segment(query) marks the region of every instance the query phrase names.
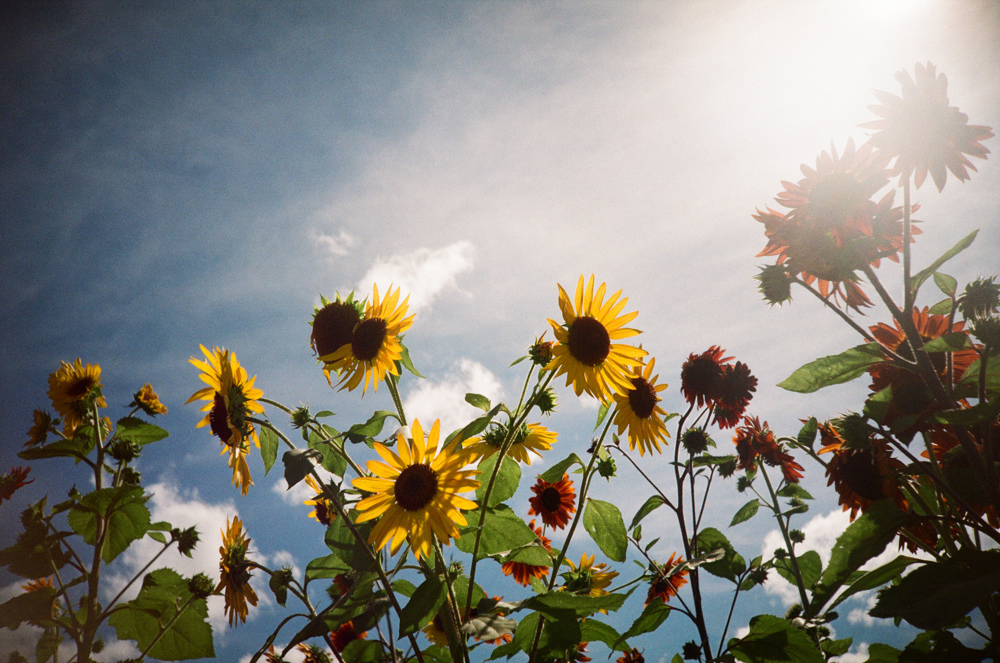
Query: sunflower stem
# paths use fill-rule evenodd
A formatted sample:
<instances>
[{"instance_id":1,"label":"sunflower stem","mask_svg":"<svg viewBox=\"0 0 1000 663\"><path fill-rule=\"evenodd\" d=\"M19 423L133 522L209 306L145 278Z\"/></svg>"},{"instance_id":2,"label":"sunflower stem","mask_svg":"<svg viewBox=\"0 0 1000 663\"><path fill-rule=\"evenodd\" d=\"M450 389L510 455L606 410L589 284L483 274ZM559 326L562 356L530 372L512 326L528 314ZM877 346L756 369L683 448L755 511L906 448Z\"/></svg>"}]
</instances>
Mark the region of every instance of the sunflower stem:
<instances>
[{"instance_id":1,"label":"sunflower stem","mask_svg":"<svg viewBox=\"0 0 1000 663\"><path fill-rule=\"evenodd\" d=\"M903 222L903 268L904 310L908 311L912 309L915 294L912 290L911 265L911 244L912 238L911 203L910 176L908 175L903 182L904 203L903 208L904 217Z\"/></svg>"},{"instance_id":2,"label":"sunflower stem","mask_svg":"<svg viewBox=\"0 0 1000 663\"><path fill-rule=\"evenodd\" d=\"M168 623L160 631L152 641L142 651L135 663L141 663L149 652L170 629L183 613L196 599L193 594L177 611Z\"/></svg>"},{"instance_id":3,"label":"sunflower stem","mask_svg":"<svg viewBox=\"0 0 1000 663\"><path fill-rule=\"evenodd\" d=\"M136 580L143 576L146 570L172 545L177 541L173 539L164 545L149 561L142 569L138 571L108 604L108 608L101 614L101 621L107 618L110 608L116 605L118 601L121 597Z\"/></svg>"},{"instance_id":4,"label":"sunflower stem","mask_svg":"<svg viewBox=\"0 0 1000 663\"><path fill-rule=\"evenodd\" d=\"M387 372L386 375L386 383L388 386L398 414L401 427L402 426L407 426L407 421L404 412L403 406L399 394L395 375Z\"/></svg>"},{"instance_id":5,"label":"sunflower stem","mask_svg":"<svg viewBox=\"0 0 1000 663\"><path fill-rule=\"evenodd\" d=\"M792 564L793 571L797 581L797 586L802 603L803 614L809 614L809 602L802 575L794 549L794 545L790 538L785 515L782 511L779 501L765 469L765 465L762 460L759 464L760 472L765 481L771 502L774 506L776 518ZM791 513L787 515L789 522Z\"/></svg>"},{"instance_id":6,"label":"sunflower stem","mask_svg":"<svg viewBox=\"0 0 1000 663\"><path fill-rule=\"evenodd\" d=\"M863 337L867 342L874 342L875 340L867 331L851 318L843 311L832 303L828 298L823 296L811 286L800 279L797 276L792 278L792 282L800 285L822 302L828 308L834 312Z\"/></svg>"},{"instance_id":7,"label":"sunflower stem","mask_svg":"<svg viewBox=\"0 0 1000 663\"><path fill-rule=\"evenodd\" d=\"M432 537L435 545L436 560L435 560L436 572L444 577L447 593L446 602L451 619L445 620L444 625L453 660L456 653L461 653L461 660L465 663L470 663L468 648L466 639L460 631L463 620L460 613L452 579L444 561L443 547L436 537ZM470 578L470 595L473 584Z\"/></svg>"}]
</instances>

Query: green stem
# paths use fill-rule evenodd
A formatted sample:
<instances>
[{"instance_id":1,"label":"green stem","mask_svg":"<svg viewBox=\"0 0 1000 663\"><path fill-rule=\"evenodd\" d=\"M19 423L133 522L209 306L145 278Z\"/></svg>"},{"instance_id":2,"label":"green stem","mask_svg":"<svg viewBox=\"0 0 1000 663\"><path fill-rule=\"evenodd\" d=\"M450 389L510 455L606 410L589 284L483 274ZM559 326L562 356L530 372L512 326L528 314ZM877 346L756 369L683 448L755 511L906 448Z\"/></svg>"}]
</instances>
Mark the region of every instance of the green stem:
<instances>
[{"instance_id":1,"label":"green stem","mask_svg":"<svg viewBox=\"0 0 1000 663\"><path fill-rule=\"evenodd\" d=\"M432 537L434 541L436 557L435 562L436 572L444 578L447 591L447 600L448 612L451 618L444 621L443 625L449 642L449 647L453 659L460 654L462 663L470 663L467 640L461 631L461 627L464 622L463 615L459 613L459 606L451 576L445 564L443 548L436 537ZM470 579L470 595L473 584ZM464 614L470 614L467 610Z\"/></svg>"},{"instance_id":2,"label":"green stem","mask_svg":"<svg viewBox=\"0 0 1000 663\"><path fill-rule=\"evenodd\" d=\"M181 615L196 599L193 594L181 607L162 630L161 630L148 646L143 649L138 659L136 659L136 663L141 663L145 658L148 653L169 630Z\"/></svg>"},{"instance_id":3,"label":"green stem","mask_svg":"<svg viewBox=\"0 0 1000 663\"><path fill-rule=\"evenodd\" d=\"M108 604L109 609L116 605L118 601L121 597L136 580L141 577L150 567L176 540L171 540L165 544L147 564L139 571L129 581ZM107 608L101 616L101 622L109 615Z\"/></svg>"},{"instance_id":4,"label":"green stem","mask_svg":"<svg viewBox=\"0 0 1000 663\"><path fill-rule=\"evenodd\" d=\"M763 461L759 463L760 474L764 477L779 527L787 548L797 582L797 586L802 602L803 614L809 614L809 602L801 572L795 552L793 543L790 538L785 520L785 516L782 512L780 504L768 476Z\"/></svg>"},{"instance_id":5,"label":"green stem","mask_svg":"<svg viewBox=\"0 0 1000 663\"><path fill-rule=\"evenodd\" d=\"M404 413L402 402L399 395L396 376L390 373L386 373L385 381L388 386L399 416L400 426L407 426L407 420Z\"/></svg>"}]
</instances>

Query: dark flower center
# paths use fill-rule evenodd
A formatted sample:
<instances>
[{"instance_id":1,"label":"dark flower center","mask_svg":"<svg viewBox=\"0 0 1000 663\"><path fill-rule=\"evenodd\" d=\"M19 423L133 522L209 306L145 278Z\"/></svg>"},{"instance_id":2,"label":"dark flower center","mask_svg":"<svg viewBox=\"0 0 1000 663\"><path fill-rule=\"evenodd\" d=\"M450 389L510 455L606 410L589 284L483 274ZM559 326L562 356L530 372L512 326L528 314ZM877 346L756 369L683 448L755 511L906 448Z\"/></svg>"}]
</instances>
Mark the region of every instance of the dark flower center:
<instances>
[{"instance_id":1,"label":"dark flower center","mask_svg":"<svg viewBox=\"0 0 1000 663\"><path fill-rule=\"evenodd\" d=\"M426 506L436 494L438 489L438 474L426 464L414 464L403 470L395 482L395 497L398 504L406 511L416 511Z\"/></svg>"},{"instance_id":2,"label":"dark flower center","mask_svg":"<svg viewBox=\"0 0 1000 663\"><path fill-rule=\"evenodd\" d=\"M682 368L681 380L684 391L694 397L701 397L708 401L716 399L720 393L723 374L722 367L711 357L701 355L686 363Z\"/></svg>"},{"instance_id":3,"label":"dark flower center","mask_svg":"<svg viewBox=\"0 0 1000 663\"><path fill-rule=\"evenodd\" d=\"M562 496L559 490L550 486L543 490L539 497L542 505L547 512L555 512L560 509L562 502Z\"/></svg>"},{"instance_id":4,"label":"dark flower center","mask_svg":"<svg viewBox=\"0 0 1000 663\"><path fill-rule=\"evenodd\" d=\"M654 387L644 378L640 377L631 379L633 390L629 392L628 397L629 404L634 414L641 419L647 419L653 414L655 406L658 400Z\"/></svg>"},{"instance_id":5,"label":"dark flower center","mask_svg":"<svg viewBox=\"0 0 1000 663\"><path fill-rule=\"evenodd\" d=\"M334 302L326 306L317 313L314 319L311 337L312 345L320 357L334 352L344 345L352 342L352 333L355 327L361 321L361 316L355 307L343 302Z\"/></svg>"},{"instance_id":6,"label":"dark flower center","mask_svg":"<svg viewBox=\"0 0 1000 663\"><path fill-rule=\"evenodd\" d=\"M838 226L851 217L857 214L868 199L861 185L854 176L845 173L831 173L821 177L809 193L810 217L815 221L825 226Z\"/></svg>"},{"instance_id":7,"label":"dark flower center","mask_svg":"<svg viewBox=\"0 0 1000 663\"><path fill-rule=\"evenodd\" d=\"M228 578L231 585L237 588L242 587L248 583L251 577L250 566L244 563L231 567Z\"/></svg>"},{"instance_id":8,"label":"dark flower center","mask_svg":"<svg viewBox=\"0 0 1000 663\"><path fill-rule=\"evenodd\" d=\"M590 316L578 317L570 326L568 337L568 346L571 355L585 365L593 367L598 365L604 361L610 352L611 346L609 334L603 324Z\"/></svg>"},{"instance_id":9,"label":"dark flower center","mask_svg":"<svg viewBox=\"0 0 1000 663\"><path fill-rule=\"evenodd\" d=\"M371 361L376 357L382 345L386 335L387 327L386 321L380 318L371 318L361 322L355 327L351 336L352 351L356 358L363 361Z\"/></svg>"},{"instance_id":10,"label":"dark flower center","mask_svg":"<svg viewBox=\"0 0 1000 663\"><path fill-rule=\"evenodd\" d=\"M229 422L228 414L224 399L220 393L216 392L213 407L209 415L209 419L211 432L217 436L223 443L228 444L233 435Z\"/></svg>"},{"instance_id":11,"label":"dark flower center","mask_svg":"<svg viewBox=\"0 0 1000 663\"><path fill-rule=\"evenodd\" d=\"M325 500L321 500L315 505L316 517L319 522L328 527L332 522L332 514L327 505Z\"/></svg>"},{"instance_id":12,"label":"dark flower center","mask_svg":"<svg viewBox=\"0 0 1000 663\"><path fill-rule=\"evenodd\" d=\"M78 399L87 395L94 386L96 386L96 380L92 377L88 375L80 378L72 383L66 390L67 396L73 399Z\"/></svg>"},{"instance_id":13,"label":"dark flower center","mask_svg":"<svg viewBox=\"0 0 1000 663\"><path fill-rule=\"evenodd\" d=\"M882 477L875 456L870 451L850 453L844 460L842 467L842 474L847 485L854 493L863 498L872 501L880 500L883 496Z\"/></svg>"}]
</instances>

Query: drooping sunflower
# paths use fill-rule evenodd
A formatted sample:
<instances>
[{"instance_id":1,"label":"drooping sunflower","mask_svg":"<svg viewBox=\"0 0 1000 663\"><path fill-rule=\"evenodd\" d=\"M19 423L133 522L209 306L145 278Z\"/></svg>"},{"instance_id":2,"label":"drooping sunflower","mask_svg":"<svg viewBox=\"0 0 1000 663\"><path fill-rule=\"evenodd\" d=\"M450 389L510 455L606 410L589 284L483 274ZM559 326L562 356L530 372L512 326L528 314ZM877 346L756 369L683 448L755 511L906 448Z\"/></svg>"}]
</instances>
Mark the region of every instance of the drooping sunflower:
<instances>
[{"instance_id":1,"label":"drooping sunflower","mask_svg":"<svg viewBox=\"0 0 1000 663\"><path fill-rule=\"evenodd\" d=\"M914 80L905 69L895 74L902 87L902 97L883 91L874 91L881 104L868 106L880 119L865 123L860 127L877 130L870 138L871 144L886 155L887 159L895 158L893 173L900 175L901 182L915 172L914 184L919 189L929 172L938 190L943 190L949 169L961 182L969 178L968 169L977 170L965 155L985 159L989 151L980 142L993 136L991 129L985 126L968 124L968 116L949 104L947 93L947 77L943 74L937 74L935 65L929 62L925 65L916 63Z\"/></svg>"},{"instance_id":2,"label":"drooping sunflower","mask_svg":"<svg viewBox=\"0 0 1000 663\"><path fill-rule=\"evenodd\" d=\"M363 303L354 301L352 291L345 300L341 298L338 292L333 303L321 296L322 307L315 309L311 323L312 331L310 337L310 344L314 352L321 358L330 355L351 342L351 338L355 327L362 320L364 308Z\"/></svg>"},{"instance_id":3,"label":"drooping sunflower","mask_svg":"<svg viewBox=\"0 0 1000 663\"><path fill-rule=\"evenodd\" d=\"M758 458L771 467L779 467L786 482L791 483L798 483L803 476L804 468L787 453L776 440L766 421L762 425L757 417L745 416L743 420L743 426L737 428L733 439L739 459L739 468L746 470L755 470Z\"/></svg>"},{"instance_id":4,"label":"drooping sunflower","mask_svg":"<svg viewBox=\"0 0 1000 663\"><path fill-rule=\"evenodd\" d=\"M4 473L0 476L0 503L11 498L15 492L25 485L34 481L34 479L26 480L31 468L29 467L16 466L11 468L10 472Z\"/></svg>"},{"instance_id":5,"label":"drooping sunflower","mask_svg":"<svg viewBox=\"0 0 1000 663\"><path fill-rule=\"evenodd\" d=\"M130 407L137 407L150 416L154 416L160 414L166 414L168 410L162 403L153 389L150 383L147 383L134 394L132 403L130 403Z\"/></svg>"},{"instance_id":6,"label":"drooping sunflower","mask_svg":"<svg viewBox=\"0 0 1000 663\"><path fill-rule=\"evenodd\" d=\"M329 499L325 497L322 489L311 475L306 475L305 480L306 484L317 494L314 497L303 501L303 504L313 506L313 510L307 516L313 518L325 526L329 526L336 517L336 512Z\"/></svg>"},{"instance_id":7,"label":"drooping sunflower","mask_svg":"<svg viewBox=\"0 0 1000 663\"><path fill-rule=\"evenodd\" d=\"M352 391L364 381L363 394L373 382L376 393L379 382L388 374L397 375L396 361L402 359L402 347L398 337L410 328L414 316L406 317L409 296L400 304L400 288L393 291L390 285L384 298L380 300L378 288L375 284L371 301L366 307L364 316L352 329L349 343L341 346L329 354L319 356L324 363L324 372L329 382L331 372L338 372L340 388ZM340 342L341 337L329 344ZM343 317L350 317L348 312Z\"/></svg>"},{"instance_id":8,"label":"drooping sunflower","mask_svg":"<svg viewBox=\"0 0 1000 663\"><path fill-rule=\"evenodd\" d=\"M431 555L435 536L443 546L458 535L458 526L468 524L462 510L477 509L476 503L458 495L479 487L475 469L462 469L476 458L471 451L462 448L457 440L445 448L438 450L440 421L436 420L426 438L418 419L411 423L412 442L399 433L396 452L379 443L375 443L375 450L385 462L370 460L367 464L368 470L375 476L353 479L353 486L372 494L357 503L358 524L378 518L368 540L379 549L389 544L391 553L395 554L407 538L417 559Z\"/></svg>"},{"instance_id":9,"label":"drooping sunflower","mask_svg":"<svg viewBox=\"0 0 1000 663\"><path fill-rule=\"evenodd\" d=\"M502 570L505 575L512 576L517 583L523 586L528 586L531 582L531 578L543 578L547 575L549 566L535 565L514 561L507 561L502 566ZM530 520L529 526L536 535L539 541L546 551L552 553L551 540L544 536L542 529L535 526L535 520Z\"/></svg>"},{"instance_id":10,"label":"drooping sunflower","mask_svg":"<svg viewBox=\"0 0 1000 663\"><path fill-rule=\"evenodd\" d=\"M69 438L89 413L84 411L87 397L96 389L98 394L95 403L98 407L107 407L107 402L100 393L101 383L101 369L100 365L82 364L81 358L77 358L73 364L63 361L58 369L48 377L49 387L48 394L56 411L61 415L64 423L64 434Z\"/></svg>"},{"instance_id":11,"label":"drooping sunflower","mask_svg":"<svg viewBox=\"0 0 1000 663\"><path fill-rule=\"evenodd\" d=\"M257 606L258 597L249 583L253 563L246 558L250 540L242 528L242 523L237 515L231 522L227 519L227 528L222 531L223 543L219 550L220 554L220 581L215 590L216 595L224 592L225 612L228 616L230 626L237 625L237 619L245 624L248 613L248 605Z\"/></svg>"},{"instance_id":12,"label":"drooping sunflower","mask_svg":"<svg viewBox=\"0 0 1000 663\"><path fill-rule=\"evenodd\" d=\"M529 499L528 515L539 515L545 525L560 529L568 524L570 515L576 512L575 502L576 496L573 483L565 473L560 480L554 483L547 482L539 477L535 485L530 488L535 495Z\"/></svg>"},{"instance_id":13,"label":"drooping sunflower","mask_svg":"<svg viewBox=\"0 0 1000 663\"><path fill-rule=\"evenodd\" d=\"M334 650L339 653L343 651L347 645L356 640L364 640L367 634L367 631L359 633L354 629L353 621L349 620L341 625L336 631L330 633L330 639Z\"/></svg>"},{"instance_id":14,"label":"drooping sunflower","mask_svg":"<svg viewBox=\"0 0 1000 663\"><path fill-rule=\"evenodd\" d=\"M44 411L36 408L33 413L33 424L28 433L28 439L23 446L29 448L46 442L49 433L53 430L54 423L58 423L58 421L54 422L51 415Z\"/></svg>"},{"instance_id":15,"label":"drooping sunflower","mask_svg":"<svg viewBox=\"0 0 1000 663\"><path fill-rule=\"evenodd\" d=\"M578 567L570 559L566 560L571 570L562 574L562 576L566 582L564 586L566 591L574 593L587 595L595 598L608 594L607 588L615 577L619 576L617 572L608 570L608 566L604 563L595 564L595 556L583 553ZM601 609L602 614L607 614L607 610Z\"/></svg>"},{"instance_id":16,"label":"drooping sunflower","mask_svg":"<svg viewBox=\"0 0 1000 663\"><path fill-rule=\"evenodd\" d=\"M725 351L718 346L714 345L700 355L692 353L682 366L681 373L681 391L688 403L700 407L712 404L720 395L722 386L723 368L733 357L724 357Z\"/></svg>"},{"instance_id":17,"label":"drooping sunflower","mask_svg":"<svg viewBox=\"0 0 1000 663\"><path fill-rule=\"evenodd\" d=\"M527 465L531 464L530 452L542 458L544 451L549 450L556 441L557 434L537 423L524 423L513 432L513 439L506 455ZM498 451L509 432L509 426L500 424L490 427L481 438L472 438L465 441L464 445L481 459L488 458Z\"/></svg>"},{"instance_id":18,"label":"drooping sunflower","mask_svg":"<svg viewBox=\"0 0 1000 663\"><path fill-rule=\"evenodd\" d=\"M208 385L193 394L185 403L190 403L196 400L207 401L200 411L207 413L196 427L210 426L211 432L219 438L223 448L221 454L229 453L229 466L233 473L233 484L241 487L242 494L246 495L253 482L246 459L251 439L259 449L260 443L254 427L248 420L252 413L264 413L264 407L256 400L263 396L263 392L253 386L257 376L250 378L233 353L224 348L215 347L212 351L201 345L206 361L190 358L190 363L201 370L200 379Z\"/></svg>"},{"instance_id":19,"label":"drooping sunflower","mask_svg":"<svg viewBox=\"0 0 1000 663\"><path fill-rule=\"evenodd\" d=\"M576 287L575 298L572 302L565 290L559 285L559 304L564 320L563 325L549 319L557 341L552 350L553 359L545 366L545 370L554 370L557 377L566 373L566 385L572 385L577 396L585 392L607 404L613 393L625 393L631 386L628 376L629 370L638 365L647 353L640 348L612 342L637 335L639 330L623 327L637 316L637 311L620 315L628 300L620 297L620 290L605 300L606 285L602 283L594 292L594 275L590 276L585 288L582 274Z\"/></svg>"},{"instance_id":20,"label":"drooping sunflower","mask_svg":"<svg viewBox=\"0 0 1000 663\"><path fill-rule=\"evenodd\" d=\"M672 553L668 561L657 569L656 574L651 582L644 605L648 606L654 599L659 598L665 603L669 602L670 598L677 595L681 587L687 583L688 571L686 567L684 558L677 556L675 560L676 553Z\"/></svg>"},{"instance_id":21,"label":"drooping sunflower","mask_svg":"<svg viewBox=\"0 0 1000 663\"><path fill-rule=\"evenodd\" d=\"M644 367L640 365L634 367L630 388L623 394L614 394L617 411L614 421L618 428L618 434L622 435L627 427L629 447L634 451L638 447L641 456L654 450L661 454L660 442L664 443L669 434L663 419L666 413L657 403L661 400L658 393L666 389L668 384L657 384L659 375L651 376L655 363L655 359L651 359Z\"/></svg>"}]
</instances>

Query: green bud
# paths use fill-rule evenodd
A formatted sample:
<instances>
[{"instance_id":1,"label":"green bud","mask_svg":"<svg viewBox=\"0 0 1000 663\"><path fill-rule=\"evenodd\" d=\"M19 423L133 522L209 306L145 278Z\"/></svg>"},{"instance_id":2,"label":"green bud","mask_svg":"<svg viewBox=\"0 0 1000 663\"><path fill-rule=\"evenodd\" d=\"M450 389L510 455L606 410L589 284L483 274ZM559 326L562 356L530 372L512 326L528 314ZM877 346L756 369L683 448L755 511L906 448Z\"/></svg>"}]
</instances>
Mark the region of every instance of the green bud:
<instances>
[{"instance_id":1,"label":"green bud","mask_svg":"<svg viewBox=\"0 0 1000 663\"><path fill-rule=\"evenodd\" d=\"M193 526L184 530L177 528L171 530L172 541L173 540L178 542L178 551L186 556L191 557L191 553L196 546L199 540L199 535L196 528Z\"/></svg>"},{"instance_id":2,"label":"green bud","mask_svg":"<svg viewBox=\"0 0 1000 663\"><path fill-rule=\"evenodd\" d=\"M783 265L770 265L761 268L759 274L754 277L759 283L759 289L764 299L772 306L776 304L780 305L791 300L790 288L791 281Z\"/></svg>"},{"instance_id":3,"label":"green bud","mask_svg":"<svg viewBox=\"0 0 1000 663\"><path fill-rule=\"evenodd\" d=\"M109 452L112 458L120 462L128 462L138 457L141 449L140 445L134 441L118 438L111 445Z\"/></svg>"},{"instance_id":4,"label":"green bud","mask_svg":"<svg viewBox=\"0 0 1000 663\"><path fill-rule=\"evenodd\" d=\"M805 540L805 536L802 530L794 529L789 532L789 537L793 543L801 543Z\"/></svg>"},{"instance_id":5,"label":"green bud","mask_svg":"<svg viewBox=\"0 0 1000 663\"><path fill-rule=\"evenodd\" d=\"M122 467L119 477L120 484L126 486L133 486L141 484L141 474L136 470L130 466Z\"/></svg>"},{"instance_id":6,"label":"green bud","mask_svg":"<svg viewBox=\"0 0 1000 663\"><path fill-rule=\"evenodd\" d=\"M188 590L197 598L204 599L211 595L214 591L214 583L206 574L200 573L192 577L188 582Z\"/></svg>"},{"instance_id":7,"label":"green bud","mask_svg":"<svg viewBox=\"0 0 1000 663\"><path fill-rule=\"evenodd\" d=\"M549 415L556 410L558 403L558 399L554 390L550 388L546 389L536 394L534 398L533 403L539 410L542 414Z\"/></svg>"},{"instance_id":8,"label":"green bud","mask_svg":"<svg viewBox=\"0 0 1000 663\"><path fill-rule=\"evenodd\" d=\"M683 645L682 653L684 660L700 660L702 655L702 648L696 641L689 641Z\"/></svg>"},{"instance_id":9,"label":"green bud","mask_svg":"<svg viewBox=\"0 0 1000 663\"><path fill-rule=\"evenodd\" d=\"M967 284L964 292L959 297L957 301L959 309L965 319L969 320L987 315L996 312L1000 304L1000 286L995 283L996 276L986 279L981 277Z\"/></svg>"},{"instance_id":10,"label":"green bud","mask_svg":"<svg viewBox=\"0 0 1000 663\"><path fill-rule=\"evenodd\" d=\"M308 407L304 405L293 411L290 417L293 428L298 429L302 428L308 424L312 420L312 416Z\"/></svg>"},{"instance_id":11,"label":"green bud","mask_svg":"<svg viewBox=\"0 0 1000 663\"><path fill-rule=\"evenodd\" d=\"M600 475L608 480L615 475L616 469L616 465L614 459L610 457L608 457L601 460L597 463L597 469Z\"/></svg>"},{"instance_id":12,"label":"green bud","mask_svg":"<svg viewBox=\"0 0 1000 663\"><path fill-rule=\"evenodd\" d=\"M687 430L682 436L681 441L685 449L689 454L694 455L704 453L710 445L714 446L714 443L703 428L694 427Z\"/></svg>"}]
</instances>

